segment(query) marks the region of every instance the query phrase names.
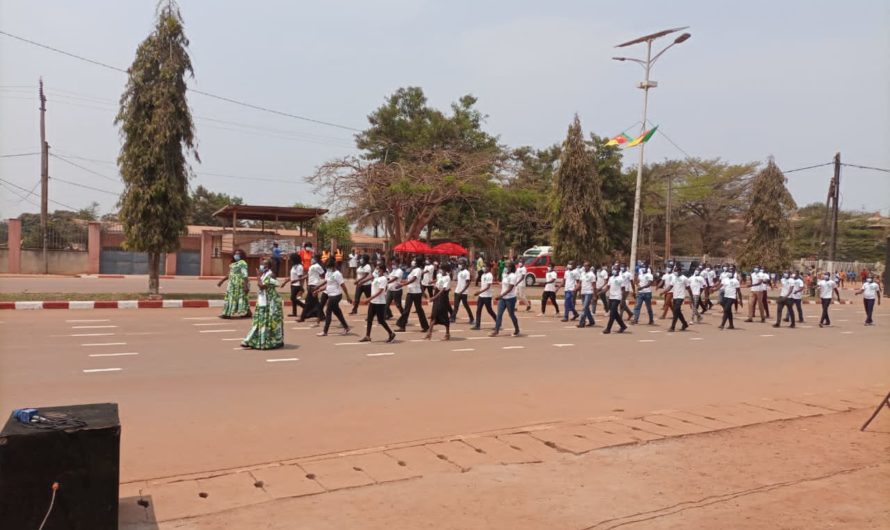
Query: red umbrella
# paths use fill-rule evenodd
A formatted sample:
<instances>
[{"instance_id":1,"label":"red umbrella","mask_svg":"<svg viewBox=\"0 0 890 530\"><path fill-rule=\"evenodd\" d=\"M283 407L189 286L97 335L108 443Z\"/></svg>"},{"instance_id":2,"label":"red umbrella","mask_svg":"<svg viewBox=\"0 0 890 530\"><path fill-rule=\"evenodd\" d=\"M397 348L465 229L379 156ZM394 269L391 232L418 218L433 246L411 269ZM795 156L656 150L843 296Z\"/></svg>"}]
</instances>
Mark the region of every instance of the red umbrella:
<instances>
[{"instance_id":1,"label":"red umbrella","mask_svg":"<svg viewBox=\"0 0 890 530\"><path fill-rule=\"evenodd\" d=\"M408 240L396 245L393 249L393 251L403 253L428 254L434 253L434 250L429 245L418 240Z\"/></svg>"},{"instance_id":2,"label":"red umbrella","mask_svg":"<svg viewBox=\"0 0 890 530\"><path fill-rule=\"evenodd\" d=\"M464 256L468 254L468 250L456 243L450 242L446 242L435 246L432 250L439 254L453 256L457 255Z\"/></svg>"}]
</instances>

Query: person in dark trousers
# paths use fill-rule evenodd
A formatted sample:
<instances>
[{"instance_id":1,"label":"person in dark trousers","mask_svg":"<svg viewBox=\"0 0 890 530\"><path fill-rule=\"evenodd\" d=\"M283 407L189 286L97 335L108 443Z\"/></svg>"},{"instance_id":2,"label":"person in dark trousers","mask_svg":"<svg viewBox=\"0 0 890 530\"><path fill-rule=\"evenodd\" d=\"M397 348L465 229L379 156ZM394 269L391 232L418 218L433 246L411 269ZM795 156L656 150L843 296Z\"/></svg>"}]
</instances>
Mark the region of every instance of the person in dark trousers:
<instances>
[{"instance_id":1,"label":"person in dark trousers","mask_svg":"<svg viewBox=\"0 0 890 530\"><path fill-rule=\"evenodd\" d=\"M671 326L667 331L674 332L678 319L682 325L681 331L685 331L689 326L682 311L684 302L687 295L692 299L692 293L689 284L688 278L682 274L679 266L674 266L673 274L671 276L671 289L672 309L673 313ZM668 294L666 290L661 294Z\"/></svg>"},{"instance_id":2,"label":"person in dark trousers","mask_svg":"<svg viewBox=\"0 0 890 530\"><path fill-rule=\"evenodd\" d=\"M387 299L388 287L391 280L387 274L386 265L384 259L377 262L377 268L378 276L373 280L371 297L369 299L366 326L366 334L359 342L371 342L371 331L374 319L376 319L378 323L388 334L387 344L395 339L395 334L386 322L385 311L387 308Z\"/></svg>"},{"instance_id":3,"label":"person in dark trousers","mask_svg":"<svg viewBox=\"0 0 890 530\"><path fill-rule=\"evenodd\" d=\"M794 285L790 298L793 307L796 308L797 314L797 323L804 323L804 318L802 310L802 297L805 285L803 280L800 276L798 272L792 272L791 279ZM788 315L785 316L784 322L790 322L790 310Z\"/></svg>"},{"instance_id":4,"label":"person in dark trousers","mask_svg":"<svg viewBox=\"0 0 890 530\"><path fill-rule=\"evenodd\" d=\"M355 294L353 307L349 315L354 315L358 313L358 309L362 295L369 299L371 292L371 282L373 281L372 268L369 262L370 258L367 254L361 255L360 264L356 271Z\"/></svg>"},{"instance_id":5,"label":"person in dark trousers","mask_svg":"<svg viewBox=\"0 0 890 530\"><path fill-rule=\"evenodd\" d=\"M297 317L297 306L305 311L305 303L299 297L303 290L303 282L305 276L301 260L298 255L295 253L290 255L290 260L292 264L290 271L290 277L282 283L282 287L290 283L291 317Z\"/></svg>"},{"instance_id":6,"label":"person in dark trousers","mask_svg":"<svg viewBox=\"0 0 890 530\"><path fill-rule=\"evenodd\" d=\"M569 261L566 266L563 279L564 295L564 314L562 322L568 322L570 313L574 314L571 320L577 320L580 315L575 308L575 295L579 282L580 273L574 269L574 261Z\"/></svg>"},{"instance_id":7,"label":"person in dark trousers","mask_svg":"<svg viewBox=\"0 0 890 530\"><path fill-rule=\"evenodd\" d=\"M345 288L345 280L339 270L339 266L334 257L329 257L327 264L327 271L325 277L325 282L316 289L316 292L323 290L327 296L325 307L325 323L323 331L317 335L322 336L327 336L333 316L336 316L343 328L342 335L347 335L351 330L339 306L339 303L345 294L348 302L351 302L348 291Z\"/></svg>"},{"instance_id":8,"label":"person in dark trousers","mask_svg":"<svg viewBox=\"0 0 890 530\"><path fill-rule=\"evenodd\" d=\"M456 286L454 292L454 305L452 309L451 319L451 323L456 323L457 314L461 306L465 309L469 317L469 323L472 327L474 323L473 313L468 303L468 296L467 291L470 285L470 272L463 261L458 262L458 271L456 277Z\"/></svg>"},{"instance_id":9,"label":"person in dark trousers","mask_svg":"<svg viewBox=\"0 0 890 530\"><path fill-rule=\"evenodd\" d=\"M482 308L486 309L493 320L497 318L492 306L492 294L493 275L486 264L482 269L480 284L480 290L475 293L476 298L476 306L475 326L470 329L479 330L481 325Z\"/></svg>"},{"instance_id":10,"label":"person in dark trousers","mask_svg":"<svg viewBox=\"0 0 890 530\"><path fill-rule=\"evenodd\" d=\"M308 318L320 318L323 314L323 305L320 303L317 292L318 287L324 282L325 271L323 266L319 263L319 259L317 255L313 255L310 259L310 265L306 273L307 281L307 292L303 310L298 321L303 322Z\"/></svg>"},{"instance_id":11,"label":"person in dark trousers","mask_svg":"<svg viewBox=\"0 0 890 530\"><path fill-rule=\"evenodd\" d=\"M739 280L734 276L727 276L724 281L720 286L722 294L720 298L720 303L723 309L723 317L719 329L724 330L728 321L728 329L734 330L733 314L734 304L736 299L742 296Z\"/></svg>"},{"instance_id":12,"label":"person in dark trousers","mask_svg":"<svg viewBox=\"0 0 890 530\"><path fill-rule=\"evenodd\" d=\"M400 332L404 332L413 305L421 326L421 331L426 332L429 327L425 312L422 306L423 291L420 283L423 272L415 258L411 263L411 269L406 279L401 281L403 287L407 286L407 296L403 312L397 322L395 331Z\"/></svg>"},{"instance_id":13,"label":"person in dark trousers","mask_svg":"<svg viewBox=\"0 0 890 530\"><path fill-rule=\"evenodd\" d=\"M512 261L508 261L505 265L504 273L501 282L501 294L494 299L498 304L498 308L495 326L494 330L490 336L494 337L498 336L503 320L503 313L507 311L513 324L514 328L513 336L518 336L520 333L518 321L515 314L515 309L517 298L515 290L517 280L516 267Z\"/></svg>"},{"instance_id":14,"label":"person in dark trousers","mask_svg":"<svg viewBox=\"0 0 890 530\"><path fill-rule=\"evenodd\" d=\"M876 299L879 306L881 302L881 292L880 285L875 281L874 277L869 276L864 280L860 289L853 292L856 295L862 294L866 316L865 325L870 326L874 325L873 318L873 312Z\"/></svg>"},{"instance_id":15,"label":"person in dark trousers","mask_svg":"<svg viewBox=\"0 0 890 530\"><path fill-rule=\"evenodd\" d=\"M602 334L610 334L614 323L617 322L619 327L618 333L624 333L628 326L624 323L620 309L620 305L623 299L626 295L625 284L625 280L620 274L619 269L613 269L610 277L607 282L609 301L609 319L605 328Z\"/></svg>"},{"instance_id":16,"label":"person in dark trousers","mask_svg":"<svg viewBox=\"0 0 890 530\"><path fill-rule=\"evenodd\" d=\"M541 312L539 316L545 316L548 301L550 301L554 307L556 312L555 316L559 316L560 311L559 306L556 300L556 294L559 288L557 284L558 275L552 263L548 265L541 301Z\"/></svg>"},{"instance_id":17,"label":"person in dark trousers","mask_svg":"<svg viewBox=\"0 0 890 530\"><path fill-rule=\"evenodd\" d=\"M820 319L819 327L830 326L829 309L833 299L833 295L836 295L839 304L841 300L837 282L831 279L831 274L827 272L823 274L823 279L817 282L817 286L820 296L822 311Z\"/></svg>"},{"instance_id":18,"label":"person in dark trousers","mask_svg":"<svg viewBox=\"0 0 890 530\"><path fill-rule=\"evenodd\" d=\"M778 328L781 326L783 310L787 310L790 316L790 328L795 328L795 317L793 311L793 302L791 295L796 285L790 277L789 273L784 272L780 281L781 285L779 299L777 305L777 319L773 327Z\"/></svg>"},{"instance_id":19,"label":"person in dark trousers","mask_svg":"<svg viewBox=\"0 0 890 530\"><path fill-rule=\"evenodd\" d=\"M398 259L394 259L388 275L389 281L386 296L386 318L389 319L393 317L391 309L392 302L395 302L396 308L400 316L403 310L402 297L402 288L401 281L403 277L403 272L400 266Z\"/></svg>"},{"instance_id":20,"label":"person in dark trousers","mask_svg":"<svg viewBox=\"0 0 890 530\"><path fill-rule=\"evenodd\" d=\"M435 292L430 301L432 307L429 328L425 336L425 340L430 340L436 324L441 324L445 326L445 333L444 340L450 340L450 327L452 314L452 309L449 302L451 265L445 261L441 266L439 274L434 285Z\"/></svg>"},{"instance_id":21,"label":"person in dark trousers","mask_svg":"<svg viewBox=\"0 0 890 530\"><path fill-rule=\"evenodd\" d=\"M652 286L655 281L650 268L645 267L640 270L638 277L638 286L633 316L632 324L637 324L644 304L648 314L648 325L654 325L654 316L652 308Z\"/></svg>"}]
</instances>

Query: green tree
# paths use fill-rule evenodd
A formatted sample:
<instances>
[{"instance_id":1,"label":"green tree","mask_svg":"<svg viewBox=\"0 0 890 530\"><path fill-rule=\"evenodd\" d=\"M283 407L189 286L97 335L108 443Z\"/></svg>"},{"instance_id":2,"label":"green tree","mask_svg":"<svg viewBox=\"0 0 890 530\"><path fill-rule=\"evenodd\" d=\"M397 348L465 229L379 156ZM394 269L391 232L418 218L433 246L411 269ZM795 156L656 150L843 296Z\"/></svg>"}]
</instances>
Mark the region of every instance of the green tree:
<instances>
[{"instance_id":1,"label":"green tree","mask_svg":"<svg viewBox=\"0 0 890 530\"><path fill-rule=\"evenodd\" d=\"M580 120L576 114L563 145L559 165L554 177L554 190L551 200L551 215L552 235L551 242L555 247L557 261L590 259L598 262L608 253L608 243L603 216L603 204L600 180L593 160L585 145Z\"/></svg>"},{"instance_id":2,"label":"green tree","mask_svg":"<svg viewBox=\"0 0 890 530\"><path fill-rule=\"evenodd\" d=\"M190 170L186 157L190 153L200 162L196 149L194 127L186 96L186 76L194 76L187 49L189 42L184 33L183 22L176 4L169 0L159 6L154 31L138 46L135 59L128 72L128 80L114 124L120 124L123 143L118 162L125 187L120 200L119 217L123 225L125 248L147 252L149 260L149 293L156 295L159 291L159 263L161 253L177 251L180 237L185 232L189 213L188 181Z\"/></svg>"},{"instance_id":3,"label":"green tree","mask_svg":"<svg viewBox=\"0 0 890 530\"><path fill-rule=\"evenodd\" d=\"M200 184L193 191L190 198L191 205L189 219L187 224L213 226L227 226L231 223L227 219L222 219L212 216L215 212L224 207L231 204L238 205L243 204L242 198L237 196L232 196L222 193L212 192Z\"/></svg>"},{"instance_id":4,"label":"green tree","mask_svg":"<svg viewBox=\"0 0 890 530\"><path fill-rule=\"evenodd\" d=\"M792 260L790 244L793 234L791 219L796 210L796 204L786 186L786 178L771 158L765 167L754 178L752 183L750 204L745 216L745 222L749 236L738 260L741 266L746 268L759 264L770 270L779 270L788 266Z\"/></svg>"},{"instance_id":5,"label":"green tree","mask_svg":"<svg viewBox=\"0 0 890 530\"><path fill-rule=\"evenodd\" d=\"M609 138L591 134L588 143L596 173L601 183L602 213L607 241L606 249L621 254L629 254L631 240L635 183L635 171L631 173L622 171L622 155L619 146L606 146Z\"/></svg>"},{"instance_id":6,"label":"green tree","mask_svg":"<svg viewBox=\"0 0 890 530\"><path fill-rule=\"evenodd\" d=\"M318 239L319 249L329 247L331 239L335 240L338 248L343 249L347 249L351 247L351 229L349 221L345 216L337 216L333 217L326 217L318 221L315 226Z\"/></svg>"}]
</instances>

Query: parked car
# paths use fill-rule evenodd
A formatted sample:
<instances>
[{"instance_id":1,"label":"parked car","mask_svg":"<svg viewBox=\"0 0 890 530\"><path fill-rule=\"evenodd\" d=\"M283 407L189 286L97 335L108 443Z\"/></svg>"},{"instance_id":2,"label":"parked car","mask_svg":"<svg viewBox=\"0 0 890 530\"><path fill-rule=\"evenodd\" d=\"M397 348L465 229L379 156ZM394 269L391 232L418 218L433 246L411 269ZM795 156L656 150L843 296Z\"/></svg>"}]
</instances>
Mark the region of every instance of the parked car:
<instances>
[{"instance_id":1,"label":"parked car","mask_svg":"<svg viewBox=\"0 0 890 530\"><path fill-rule=\"evenodd\" d=\"M543 284L547 271L547 267L552 263L550 254L544 254L540 255L525 257L523 263L524 263L528 273L525 280L527 286L533 286L537 284ZM561 280L564 276L565 271L565 267L561 265L555 265L554 270L557 274L557 278Z\"/></svg>"},{"instance_id":2,"label":"parked car","mask_svg":"<svg viewBox=\"0 0 890 530\"><path fill-rule=\"evenodd\" d=\"M552 246L535 246L523 252L523 258L530 257L538 256L544 254L552 254Z\"/></svg>"}]
</instances>

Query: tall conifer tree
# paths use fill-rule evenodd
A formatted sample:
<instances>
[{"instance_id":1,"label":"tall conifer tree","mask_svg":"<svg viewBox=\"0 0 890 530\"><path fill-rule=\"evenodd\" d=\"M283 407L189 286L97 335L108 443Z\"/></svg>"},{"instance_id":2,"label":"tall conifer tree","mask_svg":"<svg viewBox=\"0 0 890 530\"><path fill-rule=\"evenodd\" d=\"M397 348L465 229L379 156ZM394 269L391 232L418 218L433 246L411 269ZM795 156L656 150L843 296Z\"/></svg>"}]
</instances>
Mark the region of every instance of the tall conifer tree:
<instances>
[{"instance_id":1,"label":"tall conifer tree","mask_svg":"<svg viewBox=\"0 0 890 530\"><path fill-rule=\"evenodd\" d=\"M746 268L756 265L761 265L772 271L778 271L788 266L792 260L791 248L792 230L791 219L796 210L796 204L786 186L786 178L771 157L766 167L754 177L751 188L750 204L745 217L747 238L739 260L740 265Z\"/></svg>"},{"instance_id":2,"label":"tall conifer tree","mask_svg":"<svg viewBox=\"0 0 890 530\"><path fill-rule=\"evenodd\" d=\"M169 0L159 6L155 29L137 48L135 60L129 70L129 77L115 122L120 125L123 145L117 161L125 188L121 195L119 217L123 224L125 248L146 252L149 258L149 293L158 295L160 259L162 253L176 251L179 247L179 236L185 233L189 209L188 181L190 169L185 156L190 153L200 162L195 146L194 126L186 97L186 76L193 76L192 65L187 51L188 41L184 33L182 18L175 3Z\"/></svg>"}]
</instances>

